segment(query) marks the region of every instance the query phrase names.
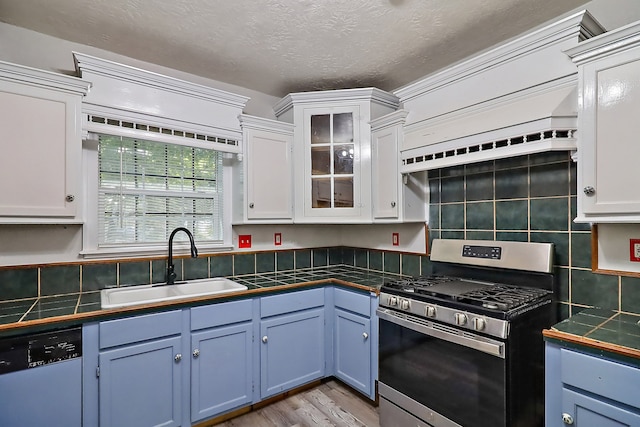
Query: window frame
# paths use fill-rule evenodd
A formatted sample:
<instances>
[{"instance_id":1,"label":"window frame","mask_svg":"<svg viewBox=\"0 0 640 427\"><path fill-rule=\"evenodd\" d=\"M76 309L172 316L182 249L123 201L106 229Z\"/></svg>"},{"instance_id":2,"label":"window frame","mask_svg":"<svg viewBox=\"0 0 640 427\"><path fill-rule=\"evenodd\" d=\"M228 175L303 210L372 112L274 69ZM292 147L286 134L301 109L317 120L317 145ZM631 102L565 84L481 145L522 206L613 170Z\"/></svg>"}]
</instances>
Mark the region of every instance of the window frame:
<instances>
[{"instance_id":1,"label":"window frame","mask_svg":"<svg viewBox=\"0 0 640 427\"><path fill-rule=\"evenodd\" d=\"M83 216L85 220L83 232L83 248L79 255L87 259L134 257L159 256L166 255L168 242L140 244L110 244L106 246L100 246L98 239L99 165L98 152L98 133L172 144L176 144L175 138L166 137L161 134L157 135L149 135L145 132L137 135L129 130L120 133L117 129L111 129L107 132L103 130L92 132L88 132L83 140L83 159L84 195ZM209 253L232 250L232 197L233 193L232 180L232 153L222 152L222 178L223 182L222 195L223 204L222 219L222 230L223 238L221 243L203 243L195 242L200 253ZM176 242L174 248L174 254L189 254L189 245L185 242ZM180 145L203 148L202 142L198 141L194 144L182 142ZM205 147L218 151L215 146Z\"/></svg>"}]
</instances>

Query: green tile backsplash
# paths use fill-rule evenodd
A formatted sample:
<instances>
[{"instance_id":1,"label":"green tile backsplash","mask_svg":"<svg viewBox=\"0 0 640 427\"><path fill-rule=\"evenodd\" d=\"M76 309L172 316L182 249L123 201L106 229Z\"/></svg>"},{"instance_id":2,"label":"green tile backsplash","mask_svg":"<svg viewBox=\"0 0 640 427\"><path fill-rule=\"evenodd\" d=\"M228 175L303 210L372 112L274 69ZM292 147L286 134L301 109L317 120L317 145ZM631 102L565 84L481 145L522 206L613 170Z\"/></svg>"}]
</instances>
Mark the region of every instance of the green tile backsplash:
<instances>
[{"instance_id":1,"label":"green tile backsplash","mask_svg":"<svg viewBox=\"0 0 640 427\"><path fill-rule=\"evenodd\" d=\"M3 308L2 303L8 301L23 300L30 307L37 297L69 294L69 298L78 298L77 294L82 291L78 311L82 312L83 304L90 308L100 299L97 291L106 288L165 282L167 259L153 259L142 261L105 261L80 264L9 267L0 268L0 316L18 321L23 309L16 312ZM173 259L178 280L184 280L223 276L236 276L258 274L267 275L299 269L345 264L382 272L400 273L413 276L425 274L429 265L427 256L423 255L344 247L323 248L259 252L255 253L228 253L195 258L181 257ZM54 307L38 306L34 316L49 310L58 310Z\"/></svg>"},{"instance_id":2,"label":"green tile backsplash","mask_svg":"<svg viewBox=\"0 0 640 427\"><path fill-rule=\"evenodd\" d=\"M555 244L555 271L558 287L558 298L562 302L561 313L564 317L574 314L587 306L594 306L640 314L640 279L591 273L591 237L589 224L577 224L572 221L576 216L576 167L568 152L549 152L430 171L429 239L440 238L550 242ZM428 270L428 264L421 267L422 272Z\"/></svg>"}]
</instances>

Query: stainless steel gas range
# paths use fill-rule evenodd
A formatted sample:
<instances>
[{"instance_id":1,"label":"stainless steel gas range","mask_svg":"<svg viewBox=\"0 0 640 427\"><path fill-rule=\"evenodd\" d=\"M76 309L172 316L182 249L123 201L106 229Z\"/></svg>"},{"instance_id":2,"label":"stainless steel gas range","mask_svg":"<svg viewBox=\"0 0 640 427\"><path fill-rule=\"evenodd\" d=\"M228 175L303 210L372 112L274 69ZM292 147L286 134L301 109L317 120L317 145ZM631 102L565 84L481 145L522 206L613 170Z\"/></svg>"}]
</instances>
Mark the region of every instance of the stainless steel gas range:
<instances>
[{"instance_id":1,"label":"stainless steel gas range","mask_svg":"<svg viewBox=\"0 0 640 427\"><path fill-rule=\"evenodd\" d=\"M400 280L382 285L377 313L379 318L379 386L381 427L537 427L543 425L544 403L544 351L541 331L556 322L556 311L553 301L554 280L552 272L553 244L437 239L432 243L431 260L433 275Z\"/></svg>"}]
</instances>

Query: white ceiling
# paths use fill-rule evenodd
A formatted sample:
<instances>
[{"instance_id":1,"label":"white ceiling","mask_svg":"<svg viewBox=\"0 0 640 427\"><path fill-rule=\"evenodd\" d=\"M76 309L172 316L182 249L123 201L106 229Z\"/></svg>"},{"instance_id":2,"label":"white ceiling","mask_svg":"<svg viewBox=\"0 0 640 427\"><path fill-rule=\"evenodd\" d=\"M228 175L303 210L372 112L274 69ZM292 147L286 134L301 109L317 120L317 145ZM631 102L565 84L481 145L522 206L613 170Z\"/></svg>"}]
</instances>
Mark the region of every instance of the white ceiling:
<instances>
[{"instance_id":1,"label":"white ceiling","mask_svg":"<svg viewBox=\"0 0 640 427\"><path fill-rule=\"evenodd\" d=\"M89 0L0 0L0 21L81 44L92 46L137 59L277 96L298 91L374 86L386 90L392 90L541 24L586 3L586 0Z\"/></svg>"}]
</instances>

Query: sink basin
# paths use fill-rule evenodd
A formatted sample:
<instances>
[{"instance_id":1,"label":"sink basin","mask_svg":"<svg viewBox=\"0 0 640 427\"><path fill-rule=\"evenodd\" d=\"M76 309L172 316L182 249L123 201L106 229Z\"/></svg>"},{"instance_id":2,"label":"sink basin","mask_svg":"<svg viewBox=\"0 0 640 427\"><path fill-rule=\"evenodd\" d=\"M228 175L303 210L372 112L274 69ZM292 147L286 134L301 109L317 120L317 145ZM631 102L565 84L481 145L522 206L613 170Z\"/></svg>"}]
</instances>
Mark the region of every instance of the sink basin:
<instances>
[{"instance_id":1,"label":"sink basin","mask_svg":"<svg viewBox=\"0 0 640 427\"><path fill-rule=\"evenodd\" d=\"M101 306L103 309L169 301L193 297L222 294L246 290L247 286L239 284L229 279L220 277L220 278L201 279L182 282L171 285L142 285L123 288L105 289L101 291Z\"/></svg>"}]
</instances>

